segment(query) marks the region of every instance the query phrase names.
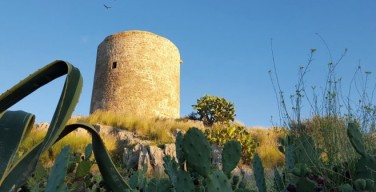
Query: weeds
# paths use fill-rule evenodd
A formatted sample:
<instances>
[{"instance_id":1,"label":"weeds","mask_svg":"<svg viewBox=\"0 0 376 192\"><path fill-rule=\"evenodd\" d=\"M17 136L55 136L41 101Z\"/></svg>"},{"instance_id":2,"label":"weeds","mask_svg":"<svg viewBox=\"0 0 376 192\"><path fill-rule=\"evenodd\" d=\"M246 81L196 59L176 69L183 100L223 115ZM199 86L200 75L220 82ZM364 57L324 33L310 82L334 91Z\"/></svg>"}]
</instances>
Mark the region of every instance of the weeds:
<instances>
[{"instance_id":1,"label":"weeds","mask_svg":"<svg viewBox=\"0 0 376 192\"><path fill-rule=\"evenodd\" d=\"M375 147L371 143L374 139L371 133L375 126L376 108L373 104L373 96L376 85L369 92L370 72L362 73L360 66L355 72L350 83L349 90L347 95L343 94L342 78L337 75L336 70L347 53L347 49L340 55L339 59L335 61L326 43L321 36L318 35L327 48L330 56L328 65L328 70L322 92L318 93L316 89L316 85L312 86L312 96L309 96L309 92L305 81L305 77L311 66L316 49L311 49L306 65L299 68L299 74L297 83L295 85L295 93L290 96L291 105L286 102L285 95L281 88L277 73L276 64L274 60L274 53L272 48L273 65L274 73L270 70L269 73L278 104L280 119L280 124L288 130L287 135L284 141L285 156L292 155L291 148L299 151L299 145L302 145L302 153L307 155L309 161L303 161L303 156L298 154L299 158L295 158L295 167L289 167L287 157L285 173L290 173L292 168L296 169L296 163L301 163L300 166L305 165L304 170L310 170L308 173L323 180L323 189L332 190L345 183L354 182L348 174L355 166L358 155L353 149L346 133L348 123L355 123L360 127L366 142L365 147L370 151L375 151ZM312 117L307 118L303 118L303 103L309 105ZM299 154L296 150L292 153ZM357 95L350 95L355 92Z\"/></svg>"}]
</instances>

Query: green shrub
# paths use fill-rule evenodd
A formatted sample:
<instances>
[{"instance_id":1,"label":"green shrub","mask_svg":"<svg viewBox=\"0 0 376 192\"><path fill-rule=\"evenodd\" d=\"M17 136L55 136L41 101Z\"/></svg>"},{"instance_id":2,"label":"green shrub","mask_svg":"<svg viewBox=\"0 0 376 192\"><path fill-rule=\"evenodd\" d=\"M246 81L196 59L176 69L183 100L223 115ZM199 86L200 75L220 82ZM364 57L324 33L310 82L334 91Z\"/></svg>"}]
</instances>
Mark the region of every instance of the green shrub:
<instances>
[{"instance_id":1,"label":"green shrub","mask_svg":"<svg viewBox=\"0 0 376 192\"><path fill-rule=\"evenodd\" d=\"M179 132L176 141L176 154L178 162L169 156L164 157L164 165L165 171L169 177L174 191L221 191L225 192L236 191L250 191L244 187L239 185L240 177L231 175L232 170L234 169L239 162L241 155L240 143L236 141L230 141L225 144L222 153L222 170L220 170L215 166L211 164L211 147L205 135L198 128L190 128L185 135Z\"/></svg>"},{"instance_id":2,"label":"green shrub","mask_svg":"<svg viewBox=\"0 0 376 192\"><path fill-rule=\"evenodd\" d=\"M203 121L204 125L208 126L212 126L215 123L228 123L234 121L235 115L235 110L234 105L233 103L228 101L221 97L205 95L205 96L197 100L197 104L196 105L192 105L193 109L198 111L190 115L191 118L195 120L199 120Z\"/></svg>"},{"instance_id":3,"label":"green shrub","mask_svg":"<svg viewBox=\"0 0 376 192\"><path fill-rule=\"evenodd\" d=\"M301 122L302 131L311 136L314 141L316 146L319 150L322 159L324 163L339 164L350 160L356 157L355 151L350 149L352 149L351 144L347 136L347 124L345 119L337 116L315 116L305 120ZM299 125L293 123L291 126L292 130L295 130L295 127Z\"/></svg>"},{"instance_id":4,"label":"green shrub","mask_svg":"<svg viewBox=\"0 0 376 192\"><path fill-rule=\"evenodd\" d=\"M28 178L27 183L24 187L31 191L55 191L53 190L62 191L106 191L103 187L103 180L100 174L95 172L95 168L98 169L96 163L91 156L92 156L92 145L88 144L85 149L78 152L80 153L71 151L69 146L65 146L57 157L55 162L52 168L45 167L45 164L41 161L39 161L34 172L33 176ZM54 188L56 185L56 189ZM60 187L58 190L58 186Z\"/></svg>"},{"instance_id":5,"label":"green shrub","mask_svg":"<svg viewBox=\"0 0 376 192\"><path fill-rule=\"evenodd\" d=\"M211 129L206 129L205 132L209 141L210 142L215 143L223 147L225 143L231 140L235 140L239 142L241 144L242 152L242 159L244 163L249 164L250 164L254 154L256 150L257 145L256 142L251 135L246 129L245 127L239 126L234 126L230 127L215 127Z\"/></svg>"}]
</instances>

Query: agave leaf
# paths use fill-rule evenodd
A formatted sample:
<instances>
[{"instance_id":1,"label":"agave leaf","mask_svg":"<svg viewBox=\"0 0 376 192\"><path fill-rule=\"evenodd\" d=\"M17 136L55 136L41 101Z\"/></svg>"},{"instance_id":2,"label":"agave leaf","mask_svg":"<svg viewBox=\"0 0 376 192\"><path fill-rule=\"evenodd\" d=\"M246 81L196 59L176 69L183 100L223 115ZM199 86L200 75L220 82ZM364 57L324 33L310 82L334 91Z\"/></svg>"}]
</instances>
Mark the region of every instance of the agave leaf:
<instances>
[{"instance_id":1,"label":"agave leaf","mask_svg":"<svg viewBox=\"0 0 376 192\"><path fill-rule=\"evenodd\" d=\"M30 131L33 125L34 121L34 115L21 111L7 111L2 113L0 117L0 176L0 182L1 184L2 177L7 170L11 167L11 164L14 160L17 153L16 153L21 143L24 138Z\"/></svg>"},{"instance_id":2,"label":"agave leaf","mask_svg":"<svg viewBox=\"0 0 376 192\"><path fill-rule=\"evenodd\" d=\"M4 93L0 95L0 112L4 111L25 97L40 87L57 78L67 73L67 65L71 65L66 62L62 61L54 61L30 75L26 78L8 90Z\"/></svg>"},{"instance_id":3,"label":"agave leaf","mask_svg":"<svg viewBox=\"0 0 376 192\"><path fill-rule=\"evenodd\" d=\"M23 184L34 170L36 165L32 164L35 159L37 163L38 157L38 153L42 147L42 142L41 142L35 146L31 149L23 156L12 166L10 170L3 175L3 179L0 186L0 191L11 191L11 189L15 186L19 186Z\"/></svg>"},{"instance_id":4,"label":"agave leaf","mask_svg":"<svg viewBox=\"0 0 376 192\"><path fill-rule=\"evenodd\" d=\"M22 185L35 168L37 161L41 153L51 147L55 142L60 134L62 132L76 105L82 88L82 78L79 70L68 63L63 61L55 61L40 69L23 80L7 91L0 96L0 113L1 113L28 95L49 82L65 74L67 74L63 90L60 97L59 102L54 113L50 126L44 139L40 147L34 148L33 147L32 152L28 153L27 161L23 161L22 157L11 169L7 164L3 175L0 175L1 178L0 183L0 191L9 191L13 185L18 186ZM17 142L21 142L22 138L16 141ZM3 127L10 127L8 124ZM1 161L0 164L4 164ZM9 162L10 160L5 161Z\"/></svg>"},{"instance_id":5,"label":"agave leaf","mask_svg":"<svg viewBox=\"0 0 376 192\"><path fill-rule=\"evenodd\" d=\"M58 60L51 63L40 69L29 76L1 95L0 96L0 112L2 112L16 103L22 99L42 86L59 77L65 74L67 74L63 89L57 106L44 141L44 150L49 148L54 142L58 136L61 132L72 113L78 101L81 92L82 86L82 78L79 70L67 62Z\"/></svg>"},{"instance_id":6,"label":"agave leaf","mask_svg":"<svg viewBox=\"0 0 376 192\"><path fill-rule=\"evenodd\" d=\"M91 125L86 123L74 123L76 124L67 125L59 137L57 141L74 130L78 128L82 128L90 132L92 136L92 145L94 156L98 165L100 171L105 182L111 187L112 191L125 191L132 188L124 180L116 168L116 167L111 159L109 154L105 147L105 146L99 134L95 128Z\"/></svg>"},{"instance_id":7,"label":"agave leaf","mask_svg":"<svg viewBox=\"0 0 376 192\"><path fill-rule=\"evenodd\" d=\"M31 75L0 96L0 117L4 116L3 111L19 101L40 87L62 75L67 74L63 90L46 135L43 141L37 144L14 164L9 170L5 170L4 175L0 175L2 179L0 182L0 191L9 191L15 189L23 184L33 171L42 152L46 151L55 143L77 128L83 128L90 132L92 136L92 144L94 155L101 173L106 183L111 187L113 191L123 191L132 190L119 173L112 161L98 133L93 126L86 124L74 124L65 126L73 111L78 101L82 86L82 78L78 69L66 62L62 61L55 61L44 67Z\"/></svg>"},{"instance_id":8,"label":"agave leaf","mask_svg":"<svg viewBox=\"0 0 376 192\"><path fill-rule=\"evenodd\" d=\"M103 178L106 183L110 186L113 191L125 191L131 188L124 180L116 168L109 155L101 138L99 134L93 126L85 123L77 123L66 126L60 135L55 142L55 143L59 141L67 135L78 128L82 128L90 132L92 136L92 140L93 152L97 163ZM13 185L10 181L12 181L16 178L23 174L21 167L16 165L12 171L10 175L7 176L4 182L4 187L0 185L0 191L3 191L3 189L11 189ZM27 153L25 155L17 164L28 164L29 159L33 158L38 151L42 148L44 142L41 142L32 149Z\"/></svg>"}]
</instances>

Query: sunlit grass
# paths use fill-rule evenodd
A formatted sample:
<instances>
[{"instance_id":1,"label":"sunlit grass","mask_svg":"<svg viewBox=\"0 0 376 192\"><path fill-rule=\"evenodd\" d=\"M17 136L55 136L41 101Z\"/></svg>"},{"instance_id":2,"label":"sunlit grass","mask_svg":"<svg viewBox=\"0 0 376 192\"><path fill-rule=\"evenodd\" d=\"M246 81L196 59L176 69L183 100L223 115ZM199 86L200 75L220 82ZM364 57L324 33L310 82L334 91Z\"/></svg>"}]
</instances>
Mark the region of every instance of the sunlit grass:
<instances>
[{"instance_id":1,"label":"sunlit grass","mask_svg":"<svg viewBox=\"0 0 376 192\"><path fill-rule=\"evenodd\" d=\"M172 135L178 130L187 131L191 127L197 127L202 129L204 128L202 124L191 121L186 120L164 119L151 119L126 115L119 115L112 112L97 111L87 117L78 117L73 119L69 121L69 123L80 122L85 122L91 124L100 124L114 127L134 132L137 136L143 139L152 141L157 144L172 143L174 142Z\"/></svg>"},{"instance_id":2,"label":"sunlit grass","mask_svg":"<svg viewBox=\"0 0 376 192\"><path fill-rule=\"evenodd\" d=\"M77 122L84 122L92 124L100 124L118 128L134 132L139 138L151 141L152 143L157 144L173 143L174 139L173 135L176 134L177 130L187 131L191 127L198 127L201 129L210 129L197 122L181 119L177 120L171 119L146 119L115 114L110 112L98 111L87 117L77 117L70 120L69 124ZM266 168L279 167L284 165L284 155L278 151L278 137L280 137L283 132L279 129L253 128L248 129L252 136L258 143L256 150ZM79 129L79 131L75 131L68 135L56 144L49 150L42 154L40 161L51 164L64 146L70 145L73 152L82 153L86 145L91 143L91 137L84 129ZM21 155L42 140L46 133L47 129L38 128L34 128L31 132L29 137L26 138L21 147L19 155ZM117 140L115 135L109 134L100 134L103 140L107 149L113 157L117 155L120 161L120 157Z\"/></svg>"},{"instance_id":3,"label":"sunlit grass","mask_svg":"<svg viewBox=\"0 0 376 192\"><path fill-rule=\"evenodd\" d=\"M280 167L284 165L285 158L283 154L278 150L278 138L282 137L283 131L283 130L279 128L250 128L249 131L253 137L258 143L258 147L257 145L256 151L259 155L259 156L262 161L264 167L267 168Z\"/></svg>"},{"instance_id":4,"label":"sunlit grass","mask_svg":"<svg viewBox=\"0 0 376 192\"><path fill-rule=\"evenodd\" d=\"M40 158L41 162L48 167L52 165L56 157L65 146L69 145L72 152L80 154L84 152L85 147L91 142L91 138L90 134L86 131L82 129L78 129L77 131L74 131L66 136L58 142L54 144L51 148L43 153ZM23 141L18 152L18 155L21 156L23 155L33 147L43 140L46 134L47 129L39 128L34 127L31 131L29 136ZM111 154L115 153L117 149L117 145L116 141L112 135L101 136L101 137L107 149Z\"/></svg>"}]
</instances>

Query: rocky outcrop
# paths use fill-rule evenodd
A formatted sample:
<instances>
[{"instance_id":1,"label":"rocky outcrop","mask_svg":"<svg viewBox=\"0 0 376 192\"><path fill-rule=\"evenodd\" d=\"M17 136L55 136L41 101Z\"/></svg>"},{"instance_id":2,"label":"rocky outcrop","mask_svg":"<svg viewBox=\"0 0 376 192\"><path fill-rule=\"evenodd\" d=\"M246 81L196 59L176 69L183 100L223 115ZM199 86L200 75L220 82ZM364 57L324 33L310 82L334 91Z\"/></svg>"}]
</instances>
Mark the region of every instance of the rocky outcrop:
<instances>
[{"instance_id":1,"label":"rocky outcrop","mask_svg":"<svg viewBox=\"0 0 376 192\"><path fill-rule=\"evenodd\" d=\"M175 144L166 144L161 148L156 146L150 145L137 144L132 148L124 148L123 161L127 168L132 169L143 169L143 166L146 165L148 174L156 175L160 175L164 173L163 161L163 157L167 155L171 156L176 158Z\"/></svg>"},{"instance_id":2,"label":"rocky outcrop","mask_svg":"<svg viewBox=\"0 0 376 192\"><path fill-rule=\"evenodd\" d=\"M122 149L122 157L124 165L129 169L142 170L147 165L147 175L155 175L159 176L164 174L163 159L166 155L168 155L176 159L176 150L175 143L167 144L160 146L151 145L150 141L143 140L139 138L132 132L117 128L97 124L95 127L100 134L105 137L108 136L115 138L119 148ZM213 144L211 145L212 151L212 164L216 165L218 168L222 168L222 156L221 158L222 149L220 146ZM252 174L247 166L241 166L243 167L234 169L233 174L238 175L243 177L248 177ZM172 134L173 137L176 137L176 134Z\"/></svg>"},{"instance_id":3,"label":"rocky outcrop","mask_svg":"<svg viewBox=\"0 0 376 192\"><path fill-rule=\"evenodd\" d=\"M164 174L163 159L166 155L168 155L176 159L176 150L175 143L167 144L160 146L151 145L150 141L143 140L137 137L135 133L122 129L98 124L93 126L100 134L104 138L109 138L114 139L117 144L119 154L122 154L122 160L127 169L142 170L147 165L147 174L149 175L160 176ZM211 145L212 151L212 164L217 166L218 168L222 168L222 156L221 158L222 149L220 146L213 144ZM243 178L250 177L251 173L250 169L246 166L234 168L233 174L241 176ZM46 123L39 123L35 125L36 128L43 129L47 130L50 124ZM87 131L83 129L77 129L74 134L87 134ZM171 135L175 137L176 133Z\"/></svg>"},{"instance_id":4,"label":"rocky outcrop","mask_svg":"<svg viewBox=\"0 0 376 192\"><path fill-rule=\"evenodd\" d=\"M123 149L123 162L127 169L141 169L141 171L146 164L147 168L147 174L159 175L164 173L163 162L163 157L167 155L174 157L176 157L175 150L175 144L165 144L162 148L152 145L151 146L149 141L139 139L134 133L126 130L97 124L95 126L96 130L100 133L100 135L105 137L110 136L116 140L117 145L119 149Z\"/></svg>"}]
</instances>

